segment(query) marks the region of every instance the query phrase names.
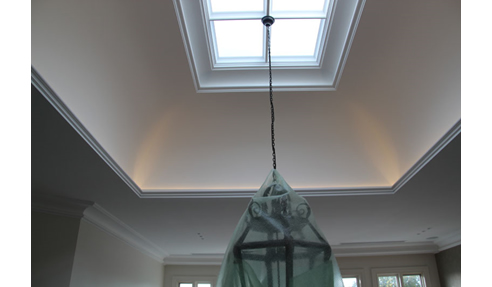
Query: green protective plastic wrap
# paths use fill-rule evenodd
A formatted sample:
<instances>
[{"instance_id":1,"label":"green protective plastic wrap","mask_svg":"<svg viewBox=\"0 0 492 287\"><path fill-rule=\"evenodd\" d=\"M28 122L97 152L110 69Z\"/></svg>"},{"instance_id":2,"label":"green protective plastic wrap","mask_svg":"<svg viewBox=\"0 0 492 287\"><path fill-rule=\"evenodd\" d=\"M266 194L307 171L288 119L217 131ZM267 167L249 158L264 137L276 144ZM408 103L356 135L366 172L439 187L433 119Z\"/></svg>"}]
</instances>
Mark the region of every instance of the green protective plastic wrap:
<instances>
[{"instance_id":1,"label":"green protective plastic wrap","mask_svg":"<svg viewBox=\"0 0 492 287\"><path fill-rule=\"evenodd\" d=\"M275 168L273 169L261 187L252 199L237 226L227 249L218 278L217 287L343 287L342 278L335 258L324 236L317 226L313 215L307 201L296 193L285 181Z\"/></svg>"}]
</instances>

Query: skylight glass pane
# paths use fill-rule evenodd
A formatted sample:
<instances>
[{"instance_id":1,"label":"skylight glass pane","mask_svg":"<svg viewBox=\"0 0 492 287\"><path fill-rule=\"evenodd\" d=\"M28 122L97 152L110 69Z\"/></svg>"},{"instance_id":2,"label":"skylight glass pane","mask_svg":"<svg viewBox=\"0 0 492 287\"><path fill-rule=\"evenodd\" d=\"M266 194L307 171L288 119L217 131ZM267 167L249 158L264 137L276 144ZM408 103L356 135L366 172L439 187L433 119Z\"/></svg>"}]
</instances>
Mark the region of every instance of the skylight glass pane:
<instances>
[{"instance_id":1,"label":"skylight glass pane","mask_svg":"<svg viewBox=\"0 0 492 287\"><path fill-rule=\"evenodd\" d=\"M255 12L264 10L264 0L246 0L248 1L242 0L210 0L212 12Z\"/></svg>"},{"instance_id":2,"label":"skylight glass pane","mask_svg":"<svg viewBox=\"0 0 492 287\"><path fill-rule=\"evenodd\" d=\"M271 28L271 52L272 56L314 56L316 48L321 19L280 19L275 21Z\"/></svg>"},{"instance_id":3,"label":"skylight glass pane","mask_svg":"<svg viewBox=\"0 0 492 287\"><path fill-rule=\"evenodd\" d=\"M213 21L219 58L224 57L261 57L263 54L263 24L258 20L230 20L226 21Z\"/></svg>"},{"instance_id":4,"label":"skylight glass pane","mask_svg":"<svg viewBox=\"0 0 492 287\"><path fill-rule=\"evenodd\" d=\"M328 0L301 0L303 1L297 0L272 0L272 12L280 12L303 11L320 11L318 12L324 11L325 3Z\"/></svg>"}]
</instances>

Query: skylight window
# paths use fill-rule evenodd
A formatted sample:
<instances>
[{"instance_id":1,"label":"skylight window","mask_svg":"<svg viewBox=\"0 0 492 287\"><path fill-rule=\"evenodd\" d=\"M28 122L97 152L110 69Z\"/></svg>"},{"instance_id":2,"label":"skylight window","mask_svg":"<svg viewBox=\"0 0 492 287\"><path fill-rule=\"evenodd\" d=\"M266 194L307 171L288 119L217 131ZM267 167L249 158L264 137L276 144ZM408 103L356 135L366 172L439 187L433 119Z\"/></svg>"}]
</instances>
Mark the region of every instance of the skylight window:
<instances>
[{"instance_id":1,"label":"skylight window","mask_svg":"<svg viewBox=\"0 0 492 287\"><path fill-rule=\"evenodd\" d=\"M193 81L197 91L201 93L269 91L269 82L263 71L268 70L266 29L261 22L262 17L269 14L277 19L271 28L271 43L272 63L274 70L274 86L276 91L320 91L335 90L339 82L362 11L366 0L189 0L173 0L177 18L189 63Z\"/></svg>"},{"instance_id":2,"label":"skylight window","mask_svg":"<svg viewBox=\"0 0 492 287\"><path fill-rule=\"evenodd\" d=\"M329 0L247 0L203 0L204 19L207 32L210 57L213 68L263 67L267 65L267 48L266 29L261 22L262 17L269 14L276 19L275 23L271 28L271 46L272 66L319 66L325 41L328 23Z\"/></svg>"}]
</instances>

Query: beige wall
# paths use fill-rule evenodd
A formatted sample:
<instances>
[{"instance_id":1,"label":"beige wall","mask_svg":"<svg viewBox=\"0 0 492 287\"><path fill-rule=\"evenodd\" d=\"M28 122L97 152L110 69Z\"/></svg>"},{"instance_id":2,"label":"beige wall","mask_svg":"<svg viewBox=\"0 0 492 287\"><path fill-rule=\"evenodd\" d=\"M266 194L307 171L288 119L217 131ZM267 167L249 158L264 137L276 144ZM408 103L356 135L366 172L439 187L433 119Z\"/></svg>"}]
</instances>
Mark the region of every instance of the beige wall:
<instances>
[{"instance_id":1,"label":"beige wall","mask_svg":"<svg viewBox=\"0 0 492 287\"><path fill-rule=\"evenodd\" d=\"M343 273L346 270L357 270L362 272L363 287L377 287L372 285L372 280L371 269L375 268L412 267L419 267L426 266L429 270L429 281L427 287L440 287L439 278L437 270L435 258L433 254L423 254L419 255L406 255L384 256L347 257L337 258L338 264ZM172 277L199 276L217 276L221 266L211 266L165 265L165 277L164 287L177 287L172 285Z\"/></svg>"},{"instance_id":2,"label":"beige wall","mask_svg":"<svg viewBox=\"0 0 492 287\"><path fill-rule=\"evenodd\" d=\"M163 267L161 263L143 254L127 244L84 220L81 220L78 239L73 267L71 282L70 287L83 287L87 286L96 287L137 287L163 287Z\"/></svg>"},{"instance_id":3,"label":"beige wall","mask_svg":"<svg viewBox=\"0 0 492 287\"><path fill-rule=\"evenodd\" d=\"M38 287L69 287L72 270L73 261L75 253L80 219L76 218L54 215L36 212L31 212L31 286Z\"/></svg>"}]
</instances>

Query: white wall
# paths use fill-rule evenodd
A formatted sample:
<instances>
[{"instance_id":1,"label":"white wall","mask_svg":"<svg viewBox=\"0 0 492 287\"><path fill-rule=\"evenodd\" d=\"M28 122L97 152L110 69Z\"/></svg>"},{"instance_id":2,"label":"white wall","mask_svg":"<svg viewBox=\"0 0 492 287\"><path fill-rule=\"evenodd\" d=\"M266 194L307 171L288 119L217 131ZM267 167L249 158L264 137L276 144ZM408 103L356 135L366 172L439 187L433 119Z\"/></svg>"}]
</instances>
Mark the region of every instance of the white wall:
<instances>
[{"instance_id":1,"label":"white wall","mask_svg":"<svg viewBox=\"0 0 492 287\"><path fill-rule=\"evenodd\" d=\"M84 287L88 286L95 287L163 287L163 282L164 270L162 264L154 259L143 254L127 244L84 220L81 220L70 286L73 287Z\"/></svg>"},{"instance_id":2,"label":"white wall","mask_svg":"<svg viewBox=\"0 0 492 287\"><path fill-rule=\"evenodd\" d=\"M355 269L362 272L362 287L377 287L372 285L371 268L399 267L419 267L426 266L429 270L429 274L428 283L427 287L440 287L439 278L434 254L421 254L417 255L405 255L383 256L346 257L337 258L338 265L342 271ZM185 265L165 265L165 278L164 287L177 287L172 285L172 277L199 276L217 276L220 270L220 266L196 265L191 266Z\"/></svg>"}]
</instances>

